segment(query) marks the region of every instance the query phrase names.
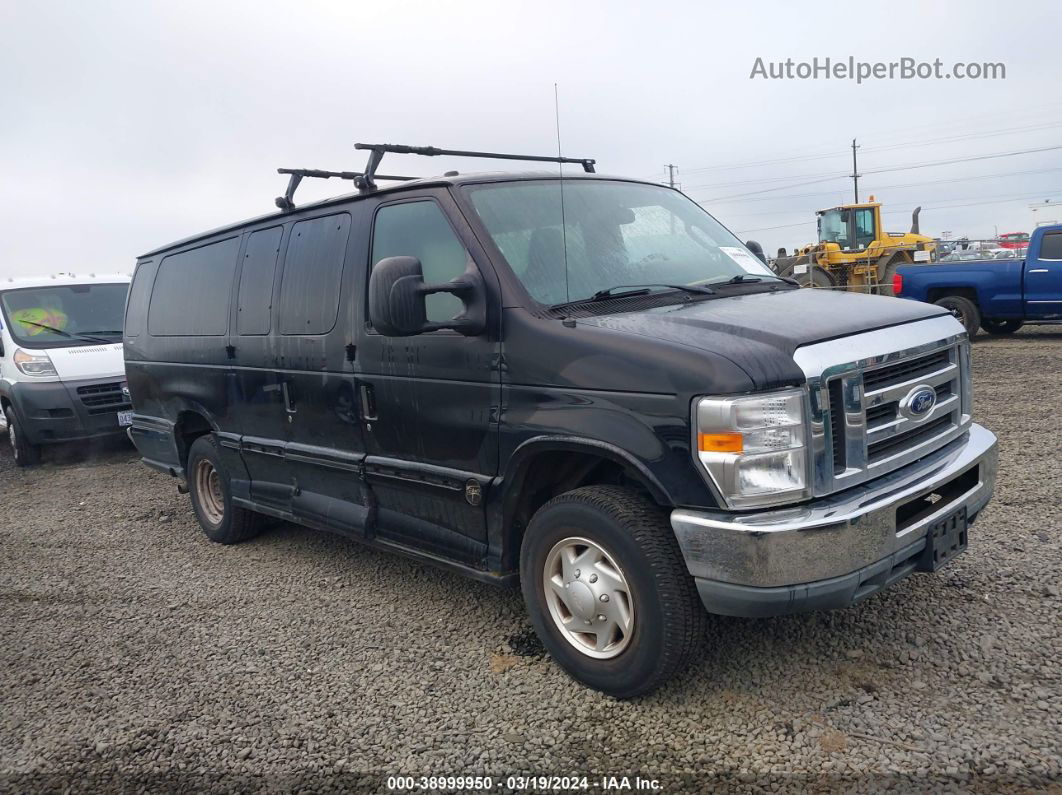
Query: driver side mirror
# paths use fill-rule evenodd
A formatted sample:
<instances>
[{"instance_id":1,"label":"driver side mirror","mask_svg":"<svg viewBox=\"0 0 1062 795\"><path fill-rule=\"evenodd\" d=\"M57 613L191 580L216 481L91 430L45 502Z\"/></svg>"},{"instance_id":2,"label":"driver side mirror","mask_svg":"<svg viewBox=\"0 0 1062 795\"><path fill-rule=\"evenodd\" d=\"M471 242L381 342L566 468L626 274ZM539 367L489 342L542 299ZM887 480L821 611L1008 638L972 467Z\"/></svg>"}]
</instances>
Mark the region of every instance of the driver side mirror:
<instances>
[{"instance_id":1,"label":"driver side mirror","mask_svg":"<svg viewBox=\"0 0 1062 795\"><path fill-rule=\"evenodd\" d=\"M417 257L397 256L380 260L372 270L369 283L369 312L372 325L380 334L392 337L406 337L442 329L452 329L466 336L475 336L483 332L486 326L486 292L479 271L470 259L462 276L445 283L430 285L424 283L422 265ZM464 303L464 312L447 322L428 322L426 315L426 296L435 293L452 293Z\"/></svg>"}]
</instances>

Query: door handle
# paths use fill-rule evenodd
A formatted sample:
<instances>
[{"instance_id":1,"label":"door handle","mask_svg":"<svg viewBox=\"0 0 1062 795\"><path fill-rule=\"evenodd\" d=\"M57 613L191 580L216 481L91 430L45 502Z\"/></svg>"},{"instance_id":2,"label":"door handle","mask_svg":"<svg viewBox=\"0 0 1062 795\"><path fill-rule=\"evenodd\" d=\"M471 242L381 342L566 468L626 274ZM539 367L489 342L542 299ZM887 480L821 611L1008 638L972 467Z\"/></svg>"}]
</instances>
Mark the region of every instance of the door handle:
<instances>
[{"instance_id":1,"label":"door handle","mask_svg":"<svg viewBox=\"0 0 1062 795\"><path fill-rule=\"evenodd\" d=\"M1031 269L1027 272L1029 273L1048 273L1050 269L1044 268L1039 268L1035 269Z\"/></svg>"},{"instance_id":2,"label":"door handle","mask_svg":"<svg viewBox=\"0 0 1062 795\"><path fill-rule=\"evenodd\" d=\"M290 416L296 413L296 409L294 403L291 390L287 381L283 381L281 386L286 413Z\"/></svg>"},{"instance_id":3,"label":"door handle","mask_svg":"<svg viewBox=\"0 0 1062 795\"><path fill-rule=\"evenodd\" d=\"M376 412L376 406L374 389L373 385L361 384L360 389L362 401L362 415L364 420L369 421L376 421L378 418Z\"/></svg>"}]
</instances>

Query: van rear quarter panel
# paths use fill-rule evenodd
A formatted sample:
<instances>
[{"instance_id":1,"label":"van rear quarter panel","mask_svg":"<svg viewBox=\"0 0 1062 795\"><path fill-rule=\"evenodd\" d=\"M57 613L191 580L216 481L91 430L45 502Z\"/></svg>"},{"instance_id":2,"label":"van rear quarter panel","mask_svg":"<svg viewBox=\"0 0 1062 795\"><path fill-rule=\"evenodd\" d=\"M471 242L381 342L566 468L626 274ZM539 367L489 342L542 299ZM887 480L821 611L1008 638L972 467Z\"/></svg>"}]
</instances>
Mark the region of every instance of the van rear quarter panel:
<instances>
[{"instance_id":1,"label":"van rear quarter panel","mask_svg":"<svg viewBox=\"0 0 1062 795\"><path fill-rule=\"evenodd\" d=\"M126 373L135 412L140 419L134 424L133 435L142 454L150 460L177 469L181 467L180 454L171 429L189 412L203 416L216 431L232 431L234 422L227 350L230 300L240 245L240 234L228 234L162 253L138 264L130 294L125 339ZM184 310L193 320L202 305L214 306L225 318L210 318L210 335L201 336L187 333L191 328L160 326L160 318L178 319ZM180 270L187 257L198 256L204 263L186 276ZM153 318L150 308L160 309ZM224 255L215 262L213 254ZM143 281L150 280L150 289Z\"/></svg>"}]
</instances>

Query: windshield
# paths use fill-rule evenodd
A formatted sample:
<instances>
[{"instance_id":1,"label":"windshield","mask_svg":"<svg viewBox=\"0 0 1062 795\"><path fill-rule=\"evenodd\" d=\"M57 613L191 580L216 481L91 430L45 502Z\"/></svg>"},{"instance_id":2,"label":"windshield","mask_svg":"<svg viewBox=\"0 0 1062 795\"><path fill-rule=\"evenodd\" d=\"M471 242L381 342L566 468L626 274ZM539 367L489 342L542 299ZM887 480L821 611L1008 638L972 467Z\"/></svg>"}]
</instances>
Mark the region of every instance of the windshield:
<instances>
[{"instance_id":1,"label":"windshield","mask_svg":"<svg viewBox=\"0 0 1062 795\"><path fill-rule=\"evenodd\" d=\"M10 290L0 294L4 318L13 339L20 344L33 348L50 348L121 341L124 311L128 284L94 284L54 286Z\"/></svg>"},{"instance_id":2,"label":"windshield","mask_svg":"<svg viewBox=\"0 0 1062 795\"><path fill-rule=\"evenodd\" d=\"M623 285L696 285L725 280L742 274L772 275L770 270L704 210L675 190L651 185L593 180L523 181L470 187L471 202L493 241L530 294L541 303L552 305L587 299L599 291Z\"/></svg>"},{"instance_id":3,"label":"windshield","mask_svg":"<svg viewBox=\"0 0 1062 795\"><path fill-rule=\"evenodd\" d=\"M837 243L843 248L848 247L848 210L833 209L819 213L819 242L830 242Z\"/></svg>"}]
</instances>

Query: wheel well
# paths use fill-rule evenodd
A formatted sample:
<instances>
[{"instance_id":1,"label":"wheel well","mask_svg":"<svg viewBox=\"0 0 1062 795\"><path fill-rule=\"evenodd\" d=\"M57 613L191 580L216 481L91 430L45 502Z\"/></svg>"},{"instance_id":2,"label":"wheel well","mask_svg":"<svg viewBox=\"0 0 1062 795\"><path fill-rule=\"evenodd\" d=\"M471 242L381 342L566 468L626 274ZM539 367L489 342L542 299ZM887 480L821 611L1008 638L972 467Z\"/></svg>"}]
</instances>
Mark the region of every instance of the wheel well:
<instances>
[{"instance_id":1,"label":"wheel well","mask_svg":"<svg viewBox=\"0 0 1062 795\"><path fill-rule=\"evenodd\" d=\"M507 506L505 523L506 531L505 557L507 565L516 568L524 532L534 513L553 497L582 486L593 485L618 485L643 493L654 502L658 502L653 491L632 468L594 453L559 450L539 453L526 465L511 487L515 495L512 502Z\"/></svg>"},{"instance_id":2,"label":"wheel well","mask_svg":"<svg viewBox=\"0 0 1062 795\"><path fill-rule=\"evenodd\" d=\"M977 290L971 287L938 287L928 290L927 297L928 302L932 303L942 298L950 296L957 296L965 298L978 305Z\"/></svg>"},{"instance_id":3,"label":"wheel well","mask_svg":"<svg viewBox=\"0 0 1062 795\"><path fill-rule=\"evenodd\" d=\"M174 427L174 435L181 467L186 470L189 450L197 438L212 432L213 428L208 420L200 414L191 411L187 411L180 414Z\"/></svg>"}]
</instances>

